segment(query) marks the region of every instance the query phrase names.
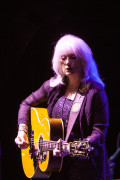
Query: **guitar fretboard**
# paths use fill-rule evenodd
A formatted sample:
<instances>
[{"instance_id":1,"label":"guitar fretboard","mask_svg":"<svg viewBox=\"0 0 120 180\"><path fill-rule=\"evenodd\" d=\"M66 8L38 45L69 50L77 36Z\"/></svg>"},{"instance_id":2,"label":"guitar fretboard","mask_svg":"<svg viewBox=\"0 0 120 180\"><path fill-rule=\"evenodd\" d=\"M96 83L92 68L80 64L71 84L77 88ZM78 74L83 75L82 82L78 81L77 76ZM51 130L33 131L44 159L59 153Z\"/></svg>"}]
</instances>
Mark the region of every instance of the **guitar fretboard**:
<instances>
[{"instance_id":1,"label":"guitar fretboard","mask_svg":"<svg viewBox=\"0 0 120 180\"><path fill-rule=\"evenodd\" d=\"M39 147L43 148L42 149L42 150L51 151L49 150L54 150L56 148L60 148L58 149L70 152L70 144L68 143L59 142L55 141L48 141L44 140L39 143Z\"/></svg>"}]
</instances>

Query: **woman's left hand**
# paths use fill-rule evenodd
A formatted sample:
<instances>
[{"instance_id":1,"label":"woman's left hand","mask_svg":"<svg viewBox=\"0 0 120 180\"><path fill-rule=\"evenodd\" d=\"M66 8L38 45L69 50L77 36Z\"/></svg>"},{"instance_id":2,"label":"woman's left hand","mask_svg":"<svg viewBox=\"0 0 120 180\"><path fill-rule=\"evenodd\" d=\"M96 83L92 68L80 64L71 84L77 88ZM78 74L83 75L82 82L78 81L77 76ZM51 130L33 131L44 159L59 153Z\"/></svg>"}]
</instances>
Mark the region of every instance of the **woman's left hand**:
<instances>
[{"instance_id":1,"label":"woman's left hand","mask_svg":"<svg viewBox=\"0 0 120 180\"><path fill-rule=\"evenodd\" d=\"M69 153L69 152L59 148L59 146L57 147L53 150L53 156L58 157L63 157L68 155ZM59 139L57 143L60 144L58 143L63 143L66 142L61 139Z\"/></svg>"}]
</instances>

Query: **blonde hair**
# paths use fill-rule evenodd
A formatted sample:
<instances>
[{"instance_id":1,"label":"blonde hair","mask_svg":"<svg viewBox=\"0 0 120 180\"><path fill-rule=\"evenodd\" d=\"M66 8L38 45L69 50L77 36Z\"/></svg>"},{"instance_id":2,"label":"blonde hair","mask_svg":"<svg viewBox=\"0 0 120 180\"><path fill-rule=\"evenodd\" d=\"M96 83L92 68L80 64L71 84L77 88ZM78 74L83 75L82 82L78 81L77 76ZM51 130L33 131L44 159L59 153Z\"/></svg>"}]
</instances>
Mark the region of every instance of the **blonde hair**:
<instances>
[{"instance_id":1,"label":"blonde hair","mask_svg":"<svg viewBox=\"0 0 120 180\"><path fill-rule=\"evenodd\" d=\"M86 82L87 81L91 80L99 83L104 87L104 84L98 72L98 69L95 60L93 59L93 55L91 50L89 46L85 43L85 41L78 37L70 34L68 34L60 38L56 44L55 49L54 47L54 52L52 60L52 68L56 75L56 77L55 79L51 79L51 83L54 82L54 85L61 83L62 83L62 79L64 78L64 75L62 71L61 67L59 63L60 56L66 53L74 53L76 56L81 62L83 70L83 74L82 81Z\"/></svg>"}]
</instances>

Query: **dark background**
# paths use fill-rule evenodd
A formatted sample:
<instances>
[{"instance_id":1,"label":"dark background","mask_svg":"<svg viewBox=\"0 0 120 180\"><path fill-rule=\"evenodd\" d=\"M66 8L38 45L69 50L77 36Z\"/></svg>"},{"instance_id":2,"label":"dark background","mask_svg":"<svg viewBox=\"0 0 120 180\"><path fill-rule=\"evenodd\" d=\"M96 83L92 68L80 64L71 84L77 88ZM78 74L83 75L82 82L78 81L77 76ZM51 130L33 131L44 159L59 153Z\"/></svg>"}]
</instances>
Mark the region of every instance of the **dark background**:
<instances>
[{"instance_id":1,"label":"dark background","mask_svg":"<svg viewBox=\"0 0 120 180\"><path fill-rule=\"evenodd\" d=\"M98 65L99 71L106 85L106 91L109 100L110 118L110 124L106 140L106 145L109 158L116 149L116 140L119 130L120 132L119 119L119 103L120 97L119 88L120 90L119 61L120 46L119 39L120 27L119 2L111 1L97 1L93 3L90 1L73 1L71 2L63 0L49 1L34 0L34 1L21 1L9 2L5 1L0 7L1 16L1 26L0 30L1 40L1 58L0 62L1 67L0 74L0 106L1 104L0 113L0 132L2 152L2 180L15 179L19 180L23 179L27 179L23 173L20 155L20 151L14 142L14 140L17 134L17 115L20 102L33 91L39 88L42 83L53 75L51 68L51 60L53 52L53 48L57 40L63 35L67 33L73 34L78 36L85 40L87 44L91 47L95 59Z\"/></svg>"}]
</instances>

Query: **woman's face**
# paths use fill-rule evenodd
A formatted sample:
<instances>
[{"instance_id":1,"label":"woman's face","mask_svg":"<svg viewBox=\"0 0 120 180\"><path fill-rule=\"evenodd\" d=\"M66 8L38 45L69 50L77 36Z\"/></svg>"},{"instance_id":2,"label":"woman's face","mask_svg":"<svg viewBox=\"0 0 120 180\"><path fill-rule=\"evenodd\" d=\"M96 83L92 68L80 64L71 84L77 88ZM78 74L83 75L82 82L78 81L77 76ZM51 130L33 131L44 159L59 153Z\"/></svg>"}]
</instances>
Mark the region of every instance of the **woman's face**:
<instances>
[{"instance_id":1,"label":"woman's face","mask_svg":"<svg viewBox=\"0 0 120 180\"><path fill-rule=\"evenodd\" d=\"M82 72L82 68L80 60L78 59L74 53L65 53L67 54L62 54L60 58L60 63L62 71L64 75L69 76L76 74L80 76L81 76Z\"/></svg>"}]
</instances>

